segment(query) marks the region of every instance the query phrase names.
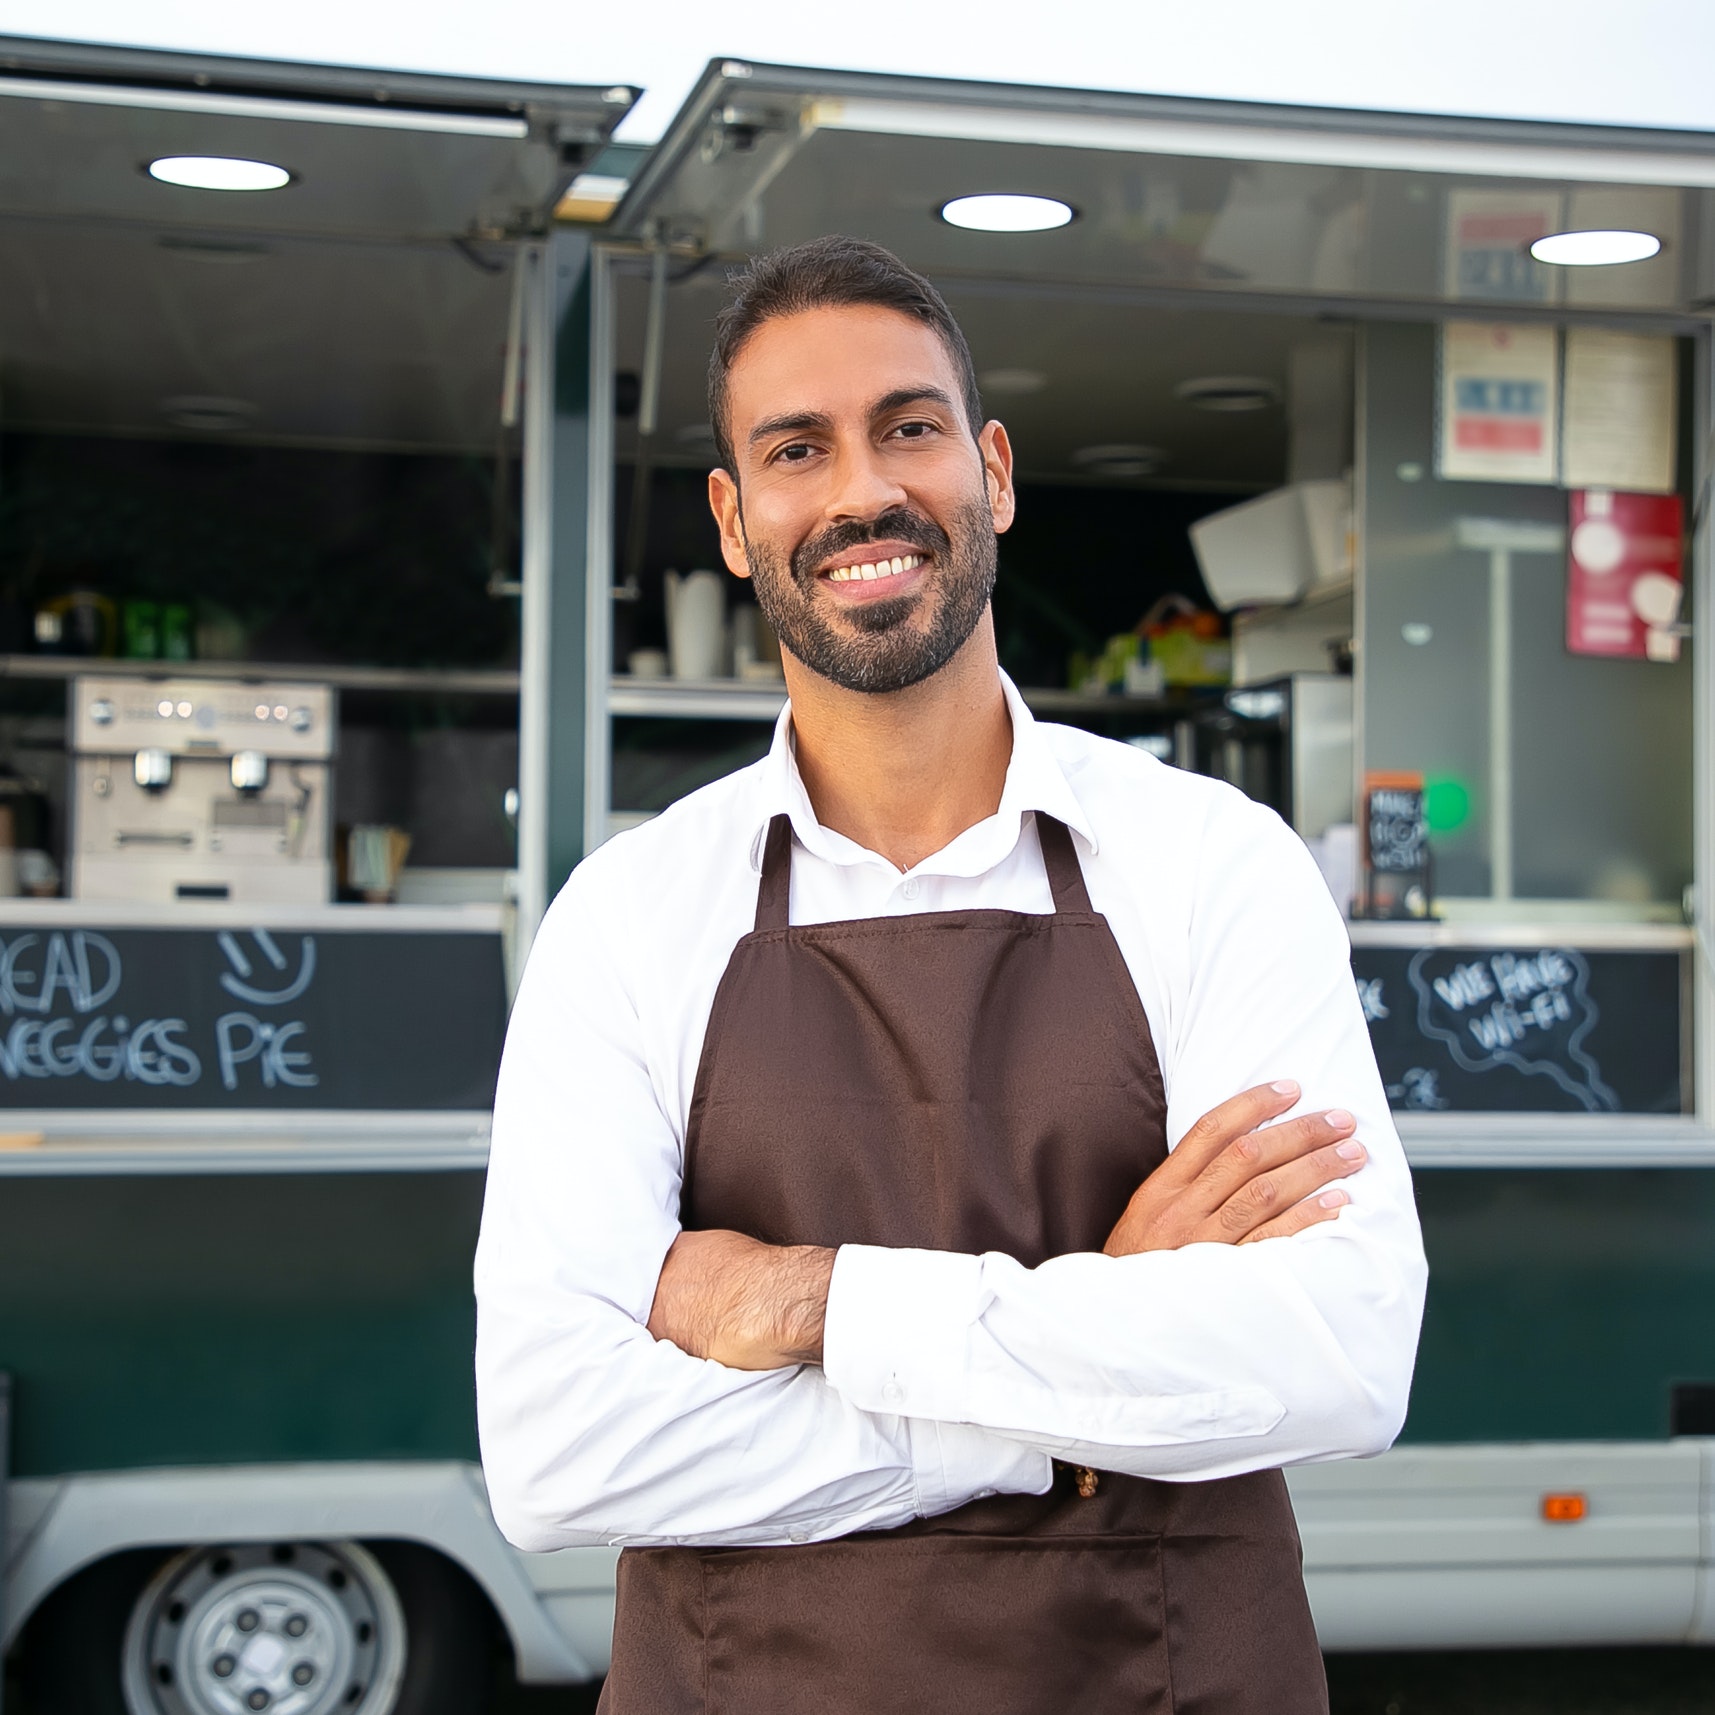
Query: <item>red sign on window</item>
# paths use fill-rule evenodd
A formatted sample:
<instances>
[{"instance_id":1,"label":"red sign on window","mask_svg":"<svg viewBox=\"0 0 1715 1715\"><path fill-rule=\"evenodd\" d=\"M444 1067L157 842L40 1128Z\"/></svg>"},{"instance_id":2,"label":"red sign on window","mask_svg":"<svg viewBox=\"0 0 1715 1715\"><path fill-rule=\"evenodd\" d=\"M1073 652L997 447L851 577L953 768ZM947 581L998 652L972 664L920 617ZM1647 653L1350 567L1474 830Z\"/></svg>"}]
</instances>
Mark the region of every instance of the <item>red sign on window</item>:
<instances>
[{"instance_id":1,"label":"red sign on window","mask_svg":"<svg viewBox=\"0 0 1715 1715\"><path fill-rule=\"evenodd\" d=\"M1576 654L1672 661L1679 656L1678 622L1682 598L1683 512L1680 497L1587 489L1571 494L1566 646Z\"/></svg>"}]
</instances>

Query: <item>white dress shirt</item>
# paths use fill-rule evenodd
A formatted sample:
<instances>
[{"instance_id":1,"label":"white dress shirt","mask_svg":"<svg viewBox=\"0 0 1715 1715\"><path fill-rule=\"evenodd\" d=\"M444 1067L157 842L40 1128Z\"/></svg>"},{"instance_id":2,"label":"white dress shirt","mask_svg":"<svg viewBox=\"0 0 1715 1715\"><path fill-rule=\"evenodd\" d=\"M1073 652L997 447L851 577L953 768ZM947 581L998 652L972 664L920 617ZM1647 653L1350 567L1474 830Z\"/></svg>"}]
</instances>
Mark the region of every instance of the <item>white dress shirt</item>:
<instances>
[{"instance_id":1,"label":"white dress shirt","mask_svg":"<svg viewBox=\"0 0 1715 1715\"><path fill-rule=\"evenodd\" d=\"M772 1544L820 1539L937 1514L993 1492L1043 1492L1055 1458L1141 1476L1188 1480L1379 1451L1392 1443L1405 1412L1426 1276L1411 1187L1355 993L1344 926L1306 848L1275 815L1226 785L1166 766L1139 749L1035 720L1007 682L1015 741L998 811L907 872L817 822L793 759L788 711L767 757L608 842L579 865L543 921L520 986L501 1064L477 1271L479 1420L490 1498L505 1535L530 1551L584 1544ZM845 1245L838 1251L828 1298L824 1365L743 1373L654 1340L645 1327L663 1258L677 1232L686 1119L714 994L736 942L753 927L763 835L775 813L792 817L791 922L798 924L965 909L1053 910L1032 812L1052 814L1072 831L1094 908L1107 916L1147 1015L1165 1082L1170 1145L1207 1111L1247 1087L1284 1077L1301 1083L1303 1109L1349 1108L1370 1154L1339 1217L1294 1237L1238 1247L1208 1243L1120 1258L1074 1253L1028 1270L1009 1257Z\"/></svg>"}]
</instances>

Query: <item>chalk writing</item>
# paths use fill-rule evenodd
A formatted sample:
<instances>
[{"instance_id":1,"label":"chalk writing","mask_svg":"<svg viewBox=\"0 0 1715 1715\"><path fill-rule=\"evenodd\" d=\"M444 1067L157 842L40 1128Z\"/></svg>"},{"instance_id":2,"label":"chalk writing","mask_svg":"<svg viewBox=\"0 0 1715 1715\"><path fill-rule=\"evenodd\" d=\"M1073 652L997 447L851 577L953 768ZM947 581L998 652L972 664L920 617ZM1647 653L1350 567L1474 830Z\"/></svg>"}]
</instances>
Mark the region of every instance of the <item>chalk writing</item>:
<instances>
[{"instance_id":1,"label":"chalk writing","mask_svg":"<svg viewBox=\"0 0 1715 1715\"><path fill-rule=\"evenodd\" d=\"M287 1046L306 1032L302 1021L278 1025L246 1013L229 1013L217 1020L216 1029L222 1082L229 1092L239 1088L238 1067L250 1062L257 1063L264 1088L272 1089L282 1084L298 1088L314 1088L320 1080L309 1070L311 1055Z\"/></svg>"},{"instance_id":2,"label":"chalk writing","mask_svg":"<svg viewBox=\"0 0 1715 1715\"><path fill-rule=\"evenodd\" d=\"M1425 866L1427 829L1421 789L1374 786L1368 792L1369 851L1371 868L1379 872L1401 874L1422 870Z\"/></svg>"},{"instance_id":3,"label":"chalk writing","mask_svg":"<svg viewBox=\"0 0 1715 1715\"><path fill-rule=\"evenodd\" d=\"M1621 1104L1583 1044L1600 1017L1589 991L1589 968L1582 955L1572 949L1453 954L1426 949L1413 957L1407 975L1417 997L1418 1024L1425 1036L1444 1042L1456 1063L1467 1072L1480 1073L1503 1067L1551 1080L1588 1111L1618 1111Z\"/></svg>"},{"instance_id":4,"label":"chalk writing","mask_svg":"<svg viewBox=\"0 0 1715 1715\"><path fill-rule=\"evenodd\" d=\"M305 1022L265 1020L248 1011L229 1012L214 1020L212 1044L204 1042L200 1054L185 1017L133 1018L104 1010L122 994L124 963L112 939L90 930L41 934L26 931L0 943L0 1016L13 1020L0 1034L0 1079L9 1082L83 1078L99 1084L127 1081L145 1086L187 1088L198 1085L209 1062L216 1064L225 1090L238 1091L244 1066L263 1090L316 1087ZM259 1007L287 1005L308 992L316 971L314 937L302 936L295 970L275 989L250 984L255 968L236 937L223 931L215 941L232 970L219 973L219 986ZM264 962L277 973L291 971L291 962L265 929L250 935Z\"/></svg>"},{"instance_id":5,"label":"chalk writing","mask_svg":"<svg viewBox=\"0 0 1715 1715\"><path fill-rule=\"evenodd\" d=\"M1422 1112L1446 1110L1452 1104L1440 1093L1439 1074L1433 1069L1414 1066L1405 1071L1399 1083L1385 1085L1385 1091L1390 1107Z\"/></svg>"}]
</instances>

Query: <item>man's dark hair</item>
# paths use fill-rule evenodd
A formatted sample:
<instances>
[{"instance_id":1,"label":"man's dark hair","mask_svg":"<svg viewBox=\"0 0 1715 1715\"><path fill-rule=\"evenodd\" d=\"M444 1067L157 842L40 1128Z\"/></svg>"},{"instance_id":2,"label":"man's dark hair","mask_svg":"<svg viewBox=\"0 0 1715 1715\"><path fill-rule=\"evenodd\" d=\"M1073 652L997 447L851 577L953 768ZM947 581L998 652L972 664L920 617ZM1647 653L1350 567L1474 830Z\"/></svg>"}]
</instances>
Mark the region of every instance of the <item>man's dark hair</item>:
<instances>
[{"instance_id":1,"label":"man's dark hair","mask_svg":"<svg viewBox=\"0 0 1715 1715\"><path fill-rule=\"evenodd\" d=\"M730 436L728 374L741 349L755 331L768 320L823 308L863 305L891 309L918 319L938 333L960 378L965 414L974 437L984 420L972 358L962 331L935 286L883 247L860 239L832 234L754 258L729 281L735 295L718 315L707 380L710 416L719 463L737 480L737 468Z\"/></svg>"}]
</instances>

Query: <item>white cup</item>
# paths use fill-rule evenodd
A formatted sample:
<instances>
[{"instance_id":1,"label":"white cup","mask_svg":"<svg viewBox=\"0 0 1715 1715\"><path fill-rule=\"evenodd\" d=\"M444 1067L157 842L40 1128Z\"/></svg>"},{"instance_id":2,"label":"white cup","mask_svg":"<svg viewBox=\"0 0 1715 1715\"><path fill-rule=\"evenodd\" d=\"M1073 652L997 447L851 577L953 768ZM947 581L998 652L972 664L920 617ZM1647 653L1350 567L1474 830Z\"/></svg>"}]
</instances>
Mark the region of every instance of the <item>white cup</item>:
<instances>
[{"instance_id":1,"label":"white cup","mask_svg":"<svg viewBox=\"0 0 1715 1715\"><path fill-rule=\"evenodd\" d=\"M682 578L670 571L666 575L667 625L672 674L679 679L708 679L723 676L725 664L725 583L721 575L711 570L696 570Z\"/></svg>"}]
</instances>

